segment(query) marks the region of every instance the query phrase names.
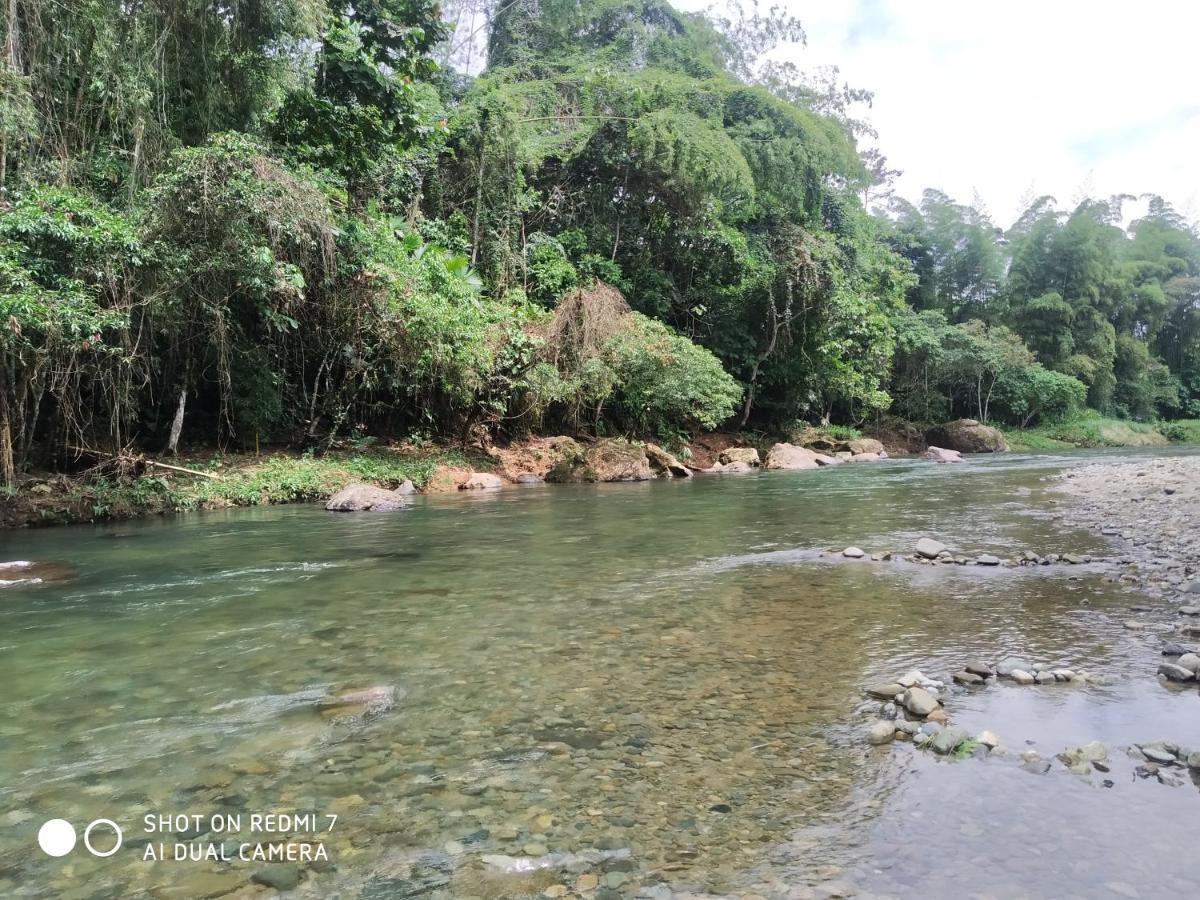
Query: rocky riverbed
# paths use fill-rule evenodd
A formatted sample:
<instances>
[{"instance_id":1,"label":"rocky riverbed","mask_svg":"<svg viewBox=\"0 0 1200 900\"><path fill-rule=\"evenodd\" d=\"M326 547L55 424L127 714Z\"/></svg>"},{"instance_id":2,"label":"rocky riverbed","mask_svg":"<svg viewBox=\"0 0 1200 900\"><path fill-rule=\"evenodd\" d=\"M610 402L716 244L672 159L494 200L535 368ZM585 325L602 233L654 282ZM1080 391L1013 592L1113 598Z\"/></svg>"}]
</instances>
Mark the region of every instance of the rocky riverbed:
<instances>
[{"instance_id":1,"label":"rocky riverbed","mask_svg":"<svg viewBox=\"0 0 1200 900\"><path fill-rule=\"evenodd\" d=\"M1070 496L1064 516L1066 523L1091 529L1123 545L1126 551L1117 578L1180 605L1200 605L1200 456L1179 456L1130 461L1100 461L1072 468L1059 476L1058 490Z\"/></svg>"}]
</instances>

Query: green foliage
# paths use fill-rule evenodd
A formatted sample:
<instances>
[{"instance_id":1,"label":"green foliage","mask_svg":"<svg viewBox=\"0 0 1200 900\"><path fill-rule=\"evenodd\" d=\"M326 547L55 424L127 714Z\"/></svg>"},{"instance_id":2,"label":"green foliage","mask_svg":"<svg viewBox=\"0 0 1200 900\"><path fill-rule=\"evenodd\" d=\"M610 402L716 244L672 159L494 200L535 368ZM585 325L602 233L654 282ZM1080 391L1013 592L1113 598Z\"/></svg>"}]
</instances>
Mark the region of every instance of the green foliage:
<instances>
[{"instance_id":1,"label":"green foliage","mask_svg":"<svg viewBox=\"0 0 1200 900\"><path fill-rule=\"evenodd\" d=\"M1049 423L1025 430L1007 432L1010 447L1015 450L1051 450L1078 447L1092 448L1140 446L1160 446L1169 442L1161 426L1107 418L1092 410L1089 410L1060 422Z\"/></svg>"},{"instance_id":2,"label":"green foliage","mask_svg":"<svg viewBox=\"0 0 1200 900\"><path fill-rule=\"evenodd\" d=\"M712 429L732 415L743 391L724 370L715 356L658 322L636 313L630 313L631 326L617 336L612 349L612 364L617 380L616 401L624 416L637 431L658 433L682 426L696 426Z\"/></svg>"}]
</instances>

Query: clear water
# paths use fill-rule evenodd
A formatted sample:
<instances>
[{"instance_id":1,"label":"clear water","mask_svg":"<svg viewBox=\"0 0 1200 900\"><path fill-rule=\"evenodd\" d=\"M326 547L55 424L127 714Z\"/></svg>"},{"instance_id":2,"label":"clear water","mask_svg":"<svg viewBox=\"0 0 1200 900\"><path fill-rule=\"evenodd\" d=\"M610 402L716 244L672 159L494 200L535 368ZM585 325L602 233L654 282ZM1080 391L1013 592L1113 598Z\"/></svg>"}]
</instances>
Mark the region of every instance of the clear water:
<instances>
[{"instance_id":1,"label":"clear water","mask_svg":"<svg viewBox=\"0 0 1200 900\"><path fill-rule=\"evenodd\" d=\"M173 520L0 534L0 558L63 561L79 572L75 581L0 591L0 895L21 897L252 896L273 890L250 883L261 862L144 861L145 845L279 840L270 834L143 834L144 814L308 812L339 815L332 832L284 837L323 844L329 862L305 863L295 897L441 897L589 896L802 896L995 897L1197 896L1200 882L1194 854L1198 788L1139 780L1121 747L1162 737L1200 748L1200 695L1159 685L1157 636L1120 627L1142 596L1103 579L1099 567L965 569L820 557L823 548L908 551L920 535L935 535L963 552L1125 552L1057 518L1067 500L1044 489L1070 458L1008 456L951 467L911 462L637 485L527 486L487 495L422 498L404 514L344 515L301 506L197 514ZM862 687L916 667L931 675L1010 653L1116 675L1113 687L994 685L947 701L954 723L997 732L1010 755L983 760L943 760L905 745L865 747ZM121 824L127 843L111 858L49 857L37 850L37 827L53 816L81 825L103 816ZM394 685L401 697L393 710L347 722L305 703L263 699L309 690L337 692ZM1046 757L1097 738L1112 748L1111 788L1056 767L1043 775L1024 770L1016 754L1033 747ZM518 859L541 859L548 867L524 873ZM1139 614L1167 624L1171 609Z\"/></svg>"}]
</instances>

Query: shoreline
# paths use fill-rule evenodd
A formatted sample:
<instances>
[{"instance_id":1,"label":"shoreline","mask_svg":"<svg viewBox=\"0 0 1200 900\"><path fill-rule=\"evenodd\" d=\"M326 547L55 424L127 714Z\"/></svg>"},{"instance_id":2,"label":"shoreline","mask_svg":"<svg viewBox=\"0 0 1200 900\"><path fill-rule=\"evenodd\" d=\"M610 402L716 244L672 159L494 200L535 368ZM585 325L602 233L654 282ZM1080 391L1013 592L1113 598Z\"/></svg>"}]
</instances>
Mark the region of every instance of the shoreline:
<instances>
[{"instance_id":1,"label":"shoreline","mask_svg":"<svg viewBox=\"0 0 1200 900\"><path fill-rule=\"evenodd\" d=\"M165 470L139 456L118 472L115 466L100 466L76 475L40 472L21 477L15 489L0 494L0 530L117 521L179 514L204 509L324 502L346 486L358 483L390 490L410 482L420 492L439 493L461 489L472 474L500 474L502 481L519 482L521 471L539 471L538 481L563 457L555 442L587 447L608 439L536 437L515 441L503 448L400 443L384 445L367 442L362 450L340 448L321 455L283 450L254 454L225 454L209 450L173 456L170 463L203 473L195 475ZM682 465L696 475L713 465L726 450L740 447L764 450L772 442L763 437L711 431L694 437L681 455ZM866 440L880 442L891 458L907 458L918 454L915 425L906 430L894 425L875 431ZM1062 452L1093 447L1059 441L1052 448L1029 443L1022 432L1010 432L1013 453ZM560 480L608 481L640 479L584 475L577 471ZM629 445L656 448L654 444L616 439ZM817 443L840 443L834 438L818 437ZM1200 551L1189 558L1200 563ZM650 477L665 476L656 469ZM1131 449L1147 446L1136 442Z\"/></svg>"}]
</instances>

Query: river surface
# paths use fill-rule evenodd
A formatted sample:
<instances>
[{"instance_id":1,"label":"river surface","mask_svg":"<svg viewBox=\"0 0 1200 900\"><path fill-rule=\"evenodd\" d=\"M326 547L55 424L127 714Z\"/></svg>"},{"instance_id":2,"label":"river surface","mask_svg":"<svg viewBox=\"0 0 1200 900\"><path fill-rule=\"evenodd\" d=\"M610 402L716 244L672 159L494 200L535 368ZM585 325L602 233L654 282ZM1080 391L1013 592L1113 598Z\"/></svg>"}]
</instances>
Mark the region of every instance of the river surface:
<instances>
[{"instance_id":1,"label":"river surface","mask_svg":"<svg viewBox=\"0 0 1200 900\"><path fill-rule=\"evenodd\" d=\"M330 859L298 863L302 880L290 896L363 898L444 897L885 896L935 898L1183 897L1200 895L1196 845L1200 793L1186 775L1178 788L1137 778L1123 747L1164 737L1200 749L1199 694L1157 682L1158 636L1121 627L1144 597L1105 578L1101 565L987 569L844 560L817 551L854 544L869 552L910 551L919 536L935 536L961 552L1122 555L1128 551L1060 520L1069 498L1047 491L1048 479L1080 456L1003 456L946 467L914 461L631 485L525 486L485 495L421 498L398 514L332 514L308 505L225 511L108 526L0 533L0 558L62 561L80 573L74 581L0 590L0 896L77 898L251 896L275 891L250 881L264 863L236 858L241 844L278 840L321 844ZM944 759L906 744L866 747L863 686L918 668L932 676L1012 653L1116 676L1113 686L991 684L946 700L953 723L996 732L1005 751L986 759ZM111 858L94 858L80 847L58 860L37 850L37 828L49 817L119 822L126 842ZM1111 774L1083 779L1057 764L1043 774L1021 767L1020 752L1033 748L1046 757L1094 739L1110 746ZM242 815L240 831L145 833L145 815ZM311 698L375 687L396 688L396 707L329 711ZM279 835L251 833L249 814L275 811L338 816ZM148 849L180 843L232 852L232 861L144 860ZM92 840L102 850L113 841L103 825Z\"/></svg>"}]
</instances>

